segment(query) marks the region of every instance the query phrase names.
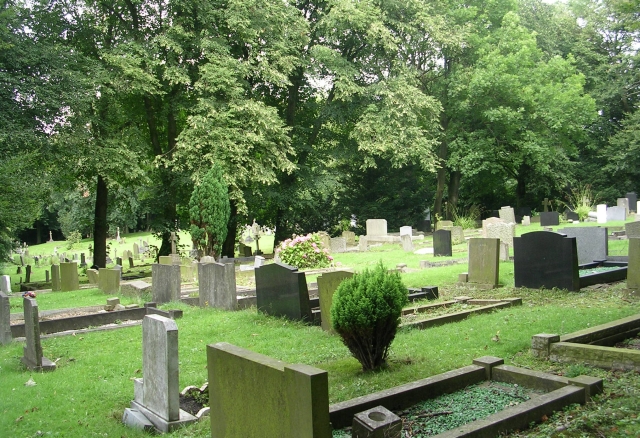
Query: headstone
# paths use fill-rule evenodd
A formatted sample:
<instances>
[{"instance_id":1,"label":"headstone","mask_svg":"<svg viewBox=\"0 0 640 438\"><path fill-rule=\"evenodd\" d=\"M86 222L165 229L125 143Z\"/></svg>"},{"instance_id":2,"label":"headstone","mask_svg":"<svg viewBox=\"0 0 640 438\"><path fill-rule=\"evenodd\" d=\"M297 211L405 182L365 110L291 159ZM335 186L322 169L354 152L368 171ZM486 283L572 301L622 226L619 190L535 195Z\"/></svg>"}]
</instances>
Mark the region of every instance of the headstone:
<instances>
[{"instance_id":1,"label":"headstone","mask_svg":"<svg viewBox=\"0 0 640 438\"><path fill-rule=\"evenodd\" d=\"M617 206L625 209L625 216L629 214L630 207L629 204L629 199L625 197L626 198L617 198Z\"/></svg>"},{"instance_id":2,"label":"headstone","mask_svg":"<svg viewBox=\"0 0 640 438\"><path fill-rule=\"evenodd\" d=\"M31 269L32 271L31 265L26 265L25 270L25 283L30 283L31 281Z\"/></svg>"},{"instance_id":3,"label":"headstone","mask_svg":"<svg viewBox=\"0 0 640 438\"><path fill-rule=\"evenodd\" d=\"M319 237L322 248L323 249L331 250L331 239L328 233L322 231L317 233Z\"/></svg>"},{"instance_id":4,"label":"headstone","mask_svg":"<svg viewBox=\"0 0 640 438\"><path fill-rule=\"evenodd\" d=\"M116 265L118 265L122 266L122 257L116 257Z\"/></svg>"},{"instance_id":5,"label":"headstone","mask_svg":"<svg viewBox=\"0 0 640 438\"><path fill-rule=\"evenodd\" d=\"M576 239L554 232L539 231L524 234L520 237L514 238L514 266L515 286L537 289L544 288L550 289L554 287L571 291L576 291L580 289L579 283L578 260Z\"/></svg>"},{"instance_id":6,"label":"headstone","mask_svg":"<svg viewBox=\"0 0 640 438\"><path fill-rule=\"evenodd\" d=\"M116 239L119 244L121 242L120 231L119 227L117 227Z\"/></svg>"},{"instance_id":7,"label":"headstone","mask_svg":"<svg viewBox=\"0 0 640 438\"><path fill-rule=\"evenodd\" d=\"M505 222L501 219L497 217L489 217L489 218L482 220L482 237L490 237L488 236L487 235L487 229L488 225L493 224L505 224Z\"/></svg>"},{"instance_id":8,"label":"headstone","mask_svg":"<svg viewBox=\"0 0 640 438\"><path fill-rule=\"evenodd\" d=\"M402 245L404 251L409 252L413 252L414 249L412 240L410 235L405 234L400 236Z\"/></svg>"},{"instance_id":9,"label":"headstone","mask_svg":"<svg viewBox=\"0 0 640 438\"><path fill-rule=\"evenodd\" d=\"M627 280L627 288L630 289L636 290L640 289L640 238L634 238L629 239L628 261Z\"/></svg>"},{"instance_id":10,"label":"headstone","mask_svg":"<svg viewBox=\"0 0 640 438\"><path fill-rule=\"evenodd\" d=\"M516 223L521 223L525 215L531 217L532 213L532 211L530 207L517 207L514 209L515 213Z\"/></svg>"},{"instance_id":11,"label":"headstone","mask_svg":"<svg viewBox=\"0 0 640 438\"><path fill-rule=\"evenodd\" d=\"M638 200L637 195L635 192L629 192L624 196L626 197L628 201L627 200L628 209L632 212L638 212L637 208L637 204Z\"/></svg>"},{"instance_id":12,"label":"headstone","mask_svg":"<svg viewBox=\"0 0 640 438\"><path fill-rule=\"evenodd\" d=\"M346 239L342 237L336 237L330 239L330 251L333 253L342 253L346 252Z\"/></svg>"},{"instance_id":13,"label":"headstone","mask_svg":"<svg viewBox=\"0 0 640 438\"><path fill-rule=\"evenodd\" d=\"M170 238L171 244L171 254L177 254L177 241L176 234L175 232L171 232Z\"/></svg>"},{"instance_id":14,"label":"headstone","mask_svg":"<svg viewBox=\"0 0 640 438\"><path fill-rule=\"evenodd\" d=\"M180 409L178 338L178 328L174 320L158 315L145 315L142 324L143 341L142 346L143 355L142 360L143 378L134 379L134 399L131 403L131 410L136 410L140 412L161 432L169 432L196 421L195 417Z\"/></svg>"},{"instance_id":15,"label":"headstone","mask_svg":"<svg viewBox=\"0 0 640 438\"><path fill-rule=\"evenodd\" d=\"M110 269L100 268L98 272L98 288L106 294L109 295L115 295L119 294L120 290L120 271L115 269Z\"/></svg>"},{"instance_id":16,"label":"headstone","mask_svg":"<svg viewBox=\"0 0 640 438\"><path fill-rule=\"evenodd\" d=\"M564 234L568 237L575 237L578 256L578 264L584 264L607 259L608 249L608 245L607 228L597 227L571 227L556 230L560 233Z\"/></svg>"},{"instance_id":17,"label":"headstone","mask_svg":"<svg viewBox=\"0 0 640 438\"><path fill-rule=\"evenodd\" d=\"M530 226L531 224L531 220L530 216L523 216L522 223L523 226Z\"/></svg>"},{"instance_id":18,"label":"headstone","mask_svg":"<svg viewBox=\"0 0 640 438\"><path fill-rule=\"evenodd\" d=\"M41 344L40 335L39 319L38 306L36 300L32 298L25 297L23 301L25 339L25 345L23 348L23 356L20 361L29 369L36 371L54 371L57 365L43 356L43 352Z\"/></svg>"},{"instance_id":19,"label":"headstone","mask_svg":"<svg viewBox=\"0 0 640 438\"><path fill-rule=\"evenodd\" d=\"M368 238L365 236L363 235L359 237L358 248L358 249L360 252L364 252L368 251Z\"/></svg>"},{"instance_id":20,"label":"headstone","mask_svg":"<svg viewBox=\"0 0 640 438\"><path fill-rule=\"evenodd\" d=\"M431 220L425 220L427 219L418 221L417 226L417 230L420 231L427 233L430 233L432 230L431 224Z\"/></svg>"},{"instance_id":21,"label":"headstone","mask_svg":"<svg viewBox=\"0 0 640 438\"><path fill-rule=\"evenodd\" d=\"M199 303L200 307L209 307L222 309L232 311L237 309L237 299L235 269L234 264L212 263L200 263L198 266L199 290Z\"/></svg>"},{"instance_id":22,"label":"headstone","mask_svg":"<svg viewBox=\"0 0 640 438\"><path fill-rule=\"evenodd\" d=\"M506 223L502 221L500 222L489 222L485 224L486 232L484 237L489 238L499 238L503 242L509 245L509 247L513 247L513 238L515 237L515 233L516 223Z\"/></svg>"},{"instance_id":23,"label":"headstone","mask_svg":"<svg viewBox=\"0 0 640 438\"><path fill-rule=\"evenodd\" d=\"M500 219L501 219L507 223L516 223L514 208L507 206L503 206L499 211L499 215Z\"/></svg>"},{"instance_id":24,"label":"headstone","mask_svg":"<svg viewBox=\"0 0 640 438\"><path fill-rule=\"evenodd\" d=\"M4 291L0 291L0 345L4 345L8 344L12 342L12 336L10 322L10 301L8 295L6 295Z\"/></svg>"},{"instance_id":25,"label":"headstone","mask_svg":"<svg viewBox=\"0 0 640 438\"><path fill-rule=\"evenodd\" d=\"M81 259L80 265L81 267L85 267L87 265L86 260L86 258L85 253L81 253L80 256L80 261Z\"/></svg>"},{"instance_id":26,"label":"headstone","mask_svg":"<svg viewBox=\"0 0 640 438\"><path fill-rule=\"evenodd\" d=\"M347 247L348 246L355 246L355 232L351 231L343 231L341 236L345 239Z\"/></svg>"},{"instance_id":27,"label":"headstone","mask_svg":"<svg viewBox=\"0 0 640 438\"><path fill-rule=\"evenodd\" d=\"M152 291L153 301L159 304L172 301L177 301L180 299L181 281L180 265L174 265L152 264Z\"/></svg>"},{"instance_id":28,"label":"headstone","mask_svg":"<svg viewBox=\"0 0 640 438\"><path fill-rule=\"evenodd\" d=\"M575 212L567 208L564 212L567 220L575 221L579 221L579 215Z\"/></svg>"},{"instance_id":29,"label":"headstone","mask_svg":"<svg viewBox=\"0 0 640 438\"><path fill-rule=\"evenodd\" d=\"M597 223L606 223L607 221L607 205L605 204L598 204L596 214L597 212Z\"/></svg>"},{"instance_id":30,"label":"headstone","mask_svg":"<svg viewBox=\"0 0 640 438\"><path fill-rule=\"evenodd\" d=\"M493 288L497 287L499 279L499 256L500 240L496 238L473 238L469 240L469 246L468 281L471 283L478 283Z\"/></svg>"},{"instance_id":31,"label":"headstone","mask_svg":"<svg viewBox=\"0 0 640 438\"><path fill-rule=\"evenodd\" d=\"M331 317L330 313L333 295L342 281L353 276L353 273L346 271L335 271L324 273L317 277L318 291L321 316L321 326L323 330L331 332L332 328Z\"/></svg>"},{"instance_id":32,"label":"headstone","mask_svg":"<svg viewBox=\"0 0 640 438\"><path fill-rule=\"evenodd\" d=\"M412 228L411 226L403 226L401 227L400 228L400 236L406 235L411 236L412 236L413 233Z\"/></svg>"},{"instance_id":33,"label":"headstone","mask_svg":"<svg viewBox=\"0 0 640 438\"><path fill-rule=\"evenodd\" d=\"M624 206L620 207L621 206L616 206L614 207L609 207L607 210L606 215L607 221L625 221L626 219L626 209Z\"/></svg>"},{"instance_id":34,"label":"headstone","mask_svg":"<svg viewBox=\"0 0 640 438\"><path fill-rule=\"evenodd\" d=\"M55 264L51 264L51 274L52 280L51 278L52 286L52 291L60 291L61 286L60 281L60 269L59 265Z\"/></svg>"},{"instance_id":35,"label":"headstone","mask_svg":"<svg viewBox=\"0 0 640 438\"><path fill-rule=\"evenodd\" d=\"M70 263L60 263L60 291L72 291L80 289L79 283L78 272L78 267L77 263L72 262Z\"/></svg>"},{"instance_id":36,"label":"headstone","mask_svg":"<svg viewBox=\"0 0 640 438\"><path fill-rule=\"evenodd\" d=\"M162 265L172 265L173 263L173 258L170 256L160 256L158 259L158 263Z\"/></svg>"},{"instance_id":37,"label":"headstone","mask_svg":"<svg viewBox=\"0 0 640 438\"><path fill-rule=\"evenodd\" d=\"M366 236L387 236L387 221L384 219L368 219L366 222Z\"/></svg>"},{"instance_id":38,"label":"headstone","mask_svg":"<svg viewBox=\"0 0 640 438\"><path fill-rule=\"evenodd\" d=\"M97 285L99 280L99 271L96 269L87 269L86 272L88 283Z\"/></svg>"},{"instance_id":39,"label":"headstone","mask_svg":"<svg viewBox=\"0 0 640 438\"><path fill-rule=\"evenodd\" d=\"M635 222L631 222L625 223L625 231L628 238L640 238L640 222L638 221L633 221Z\"/></svg>"},{"instance_id":40,"label":"headstone","mask_svg":"<svg viewBox=\"0 0 640 438\"><path fill-rule=\"evenodd\" d=\"M139 258L140 250L140 248L138 244L137 243L133 243L133 255L134 259L135 259Z\"/></svg>"},{"instance_id":41,"label":"headstone","mask_svg":"<svg viewBox=\"0 0 640 438\"><path fill-rule=\"evenodd\" d=\"M308 290L304 271L299 273L297 268L276 262L255 269L256 294L258 310L272 316L283 316L292 320L311 320L311 313Z\"/></svg>"},{"instance_id":42,"label":"headstone","mask_svg":"<svg viewBox=\"0 0 640 438\"><path fill-rule=\"evenodd\" d=\"M254 261L254 268L260 267L264 265L265 263L265 258L261 256L255 256Z\"/></svg>"},{"instance_id":43,"label":"headstone","mask_svg":"<svg viewBox=\"0 0 640 438\"><path fill-rule=\"evenodd\" d=\"M499 260L502 261L509 261L510 259L509 250L509 246L507 243L500 241L500 251Z\"/></svg>"},{"instance_id":44,"label":"headstone","mask_svg":"<svg viewBox=\"0 0 640 438\"><path fill-rule=\"evenodd\" d=\"M438 230L433 233L434 256L452 256L452 250L451 231L447 230Z\"/></svg>"},{"instance_id":45,"label":"headstone","mask_svg":"<svg viewBox=\"0 0 640 438\"><path fill-rule=\"evenodd\" d=\"M559 224L559 216L560 216L559 212L555 212L554 211L550 212L541 212L540 215L540 224L542 227L549 226L558 226Z\"/></svg>"},{"instance_id":46,"label":"headstone","mask_svg":"<svg viewBox=\"0 0 640 438\"><path fill-rule=\"evenodd\" d=\"M548 212L550 207L551 203L548 198L544 198L544 199L542 202L543 208L543 212Z\"/></svg>"},{"instance_id":47,"label":"headstone","mask_svg":"<svg viewBox=\"0 0 640 438\"><path fill-rule=\"evenodd\" d=\"M214 263L216 262L214 257L210 256L204 256L200 259L200 263Z\"/></svg>"},{"instance_id":48,"label":"headstone","mask_svg":"<svg viewBox=\"0 0 640 438\"><path fill-rule=\"evenodd\" d=\"M24 263L24 257L21 253L20 255L20 262L21 266L22 266L26 265Z\"/></svg>"},{"instance_id":49,"label":"headstone","mask_svg":"<svg viewBox=\"0 0 640 438\"><path fill-rule=\"evenodd\" d=\"M45 270L45 282L48 283L50 282L50 275L49 270Z\"/></svg>"},{"instance_id":50,"label":"headstone","mask_svg":"<svg viewBox=\"0 0 640 438\"><path fill-rule=\"evenodd\" d=\"M10 294L12 293L11 286L11 277L8 275L2 275L0 278L0 292L2 292L6 294Z\"/></svg>"},{"instance_id":51,"label":"headstone","mask_svg":"<svg viewBox=\"0 0 640 438\"><path fill-rule=\"evenodd\" d=\"M52 233L52 231L49 231L49 238L48 242L53 242Z\"/></svg>"},{"instance_id":52,"label":"headstone","mask_svg":"<svg viewBox=\"0 0 640 438\"><path fill-rule=\"evenodd\" d=\"M448 220L441 220L436 223L436 230L440 230L447 229L453 226L453 222Z\"/></svg>"},{"instance_id":53,"label":"headstone","mask_svg":"<svg viewBox=\"0 0 640 438\"><path fill-rule=\"evenodd\" d=\"M465 241L464 232L463 228L460 226L453 226L450 228L452 239L452 244L456 245L457 244L463 243Z\"/></svg>"},{"instance_id":54,"label":"headstone","mask_svg":"<svg viewBox=\"0 0 640 438\"><path fill-rule=\"evenodd\" d=\"M140 297L148 293L152 293L152 285L144 281L140 280L136 280L121 284L120 289L121 295L129 296Z\"/></svg>"}]
</instances>

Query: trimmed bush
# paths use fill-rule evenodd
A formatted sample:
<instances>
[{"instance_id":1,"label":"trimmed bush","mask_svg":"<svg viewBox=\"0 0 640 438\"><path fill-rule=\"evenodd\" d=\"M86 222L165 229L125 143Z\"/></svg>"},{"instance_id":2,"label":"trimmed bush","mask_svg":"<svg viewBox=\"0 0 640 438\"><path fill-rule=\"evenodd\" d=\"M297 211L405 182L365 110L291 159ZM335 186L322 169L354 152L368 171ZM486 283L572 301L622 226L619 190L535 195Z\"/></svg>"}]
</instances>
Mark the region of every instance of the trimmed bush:
<instances>
[{"instance_id":1,"label":"trimmed bush","mask_svg":"<svg viewBox=\"0 0 640 438\"><path fill-rule=\"evenodd\" d=\"M331 316L333 327L352 354L361 364L364 371L379 369L385 365L391 343L395 337L402 309L408 302L408 290L403 284L398 273L388 273L383 264L379 263L373 270L366 270L342 282L334 294L331 310Z\"/></svg>"},{"instance_id":2,"label":"trimmed bush","mask_svg":"<svg viewBox=\"0 0 640 438\"><path fill-rule=\"evenodd\" d=\"M282 262L291 266L295 266L299 269L316 268L321 268L328 267L333 259L329 254L328 249L323 248L319 236L315 234L309 234L305 236L298 236L292 239L288 239L284 241L277 247L276 251Z\"/></svg>"}]
</instances>

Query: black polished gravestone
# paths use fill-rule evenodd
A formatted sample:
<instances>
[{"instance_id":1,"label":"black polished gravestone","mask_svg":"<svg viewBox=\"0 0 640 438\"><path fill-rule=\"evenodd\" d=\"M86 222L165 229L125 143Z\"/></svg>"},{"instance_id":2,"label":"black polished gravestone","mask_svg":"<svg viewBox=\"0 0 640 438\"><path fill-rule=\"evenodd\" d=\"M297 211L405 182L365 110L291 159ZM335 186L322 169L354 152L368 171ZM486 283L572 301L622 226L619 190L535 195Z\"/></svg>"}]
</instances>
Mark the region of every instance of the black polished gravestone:
<instances>
[{"instance_id":1,"label":"black polished gravestone","mask_svg":"<svg viewBox=\"0 0 640 438\"><path fill-rule=\"evenodd\" d=\"M292 320L302 320L311 321L312 317L305 272L298 272L298 268L279 263L274 263L255 268L255 275L257 306L259 311L272 316L285 317Z\"/></svg>"},{"instance_id":2,"label":"black polished gravestone","mask_svg":"<svg viewBox=\"0 0 640 438\"><path fill-rule=\"evenodd\" d=\"M628 199L629 207L629 211L633 212L637 212L637 194L634 192L628 192L630 193L626 193L625 197Z\"/></svg>"},{"instance_id":3,"label":"black polished gravestone","mask_svg":"<svg viewBox=\"0 0 640 438\"><path fill-rule=\"evenodd\" d=\"M433 238L434 256L452 256L452 247L451 230L438 230L433 233Z\"/></svg>"},{"instance_id":4,"label":"black polished gravestone","mask_svg":"<svg viewBox=\"0 0 640 438\"><path fill-rule=\"evenodd\" d=\"M553 232L539 231L525 234L514 238L514 266L515 286L536 289L545 288L550 289L554 287L571 291L580 291L580 282L576 238Z\"/></svg>"},{"instance_id":5,"label":"black polished gravestone","mask_svg":"<svg viewBox=\"0 0 640 438\"><path fill-rule=\"evenodd\" d=\"M542 227L549 226L555 226L559 225L559 212L541 212L540 215L540 224Z\"/></svg>"},{"instance_id":6,"label":"black polished gravestone","mask_svg":"<svg viewBox=\"0 0 640 438\"><path fill-rule=\"evenodd\" d=\"M564 213L567 220L579 221L579 215L575 212L567 208Z\"/></svg>"},{"instance_id":7,"label":"black polished gravestone","mask_svg":"<svg viewBox=\"0 0 640 438\"><path fill-rule=\"evenodd\" d=\"M432 231L431 222L430 220L420 220L415 228L419 231L426 232L430 232Z\"/></svg>"}]
</instances>

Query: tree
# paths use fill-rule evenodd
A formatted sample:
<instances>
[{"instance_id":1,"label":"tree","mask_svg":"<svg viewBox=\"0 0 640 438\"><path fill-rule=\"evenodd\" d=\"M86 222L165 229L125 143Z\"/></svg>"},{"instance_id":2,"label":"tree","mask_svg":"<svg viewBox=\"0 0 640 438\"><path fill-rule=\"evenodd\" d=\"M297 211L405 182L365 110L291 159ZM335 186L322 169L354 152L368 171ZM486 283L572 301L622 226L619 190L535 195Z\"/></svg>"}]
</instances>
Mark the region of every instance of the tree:
<instances>
[{"instance_id":1,"label":"tree","mask_svg":"<svg viewBox=\"0 0 640 438\"><path fill-rule=\"evenodd\" d=\"M210 170L205 174L200 183L195 186L189 202L189 212L191 224L190 231L194 245L198 248L201 254L218 258L227 234L227 227L230 215L230 208L228 192L228 188L224 180L220 167L214 164Z\"/></svg>"}]
</instances>

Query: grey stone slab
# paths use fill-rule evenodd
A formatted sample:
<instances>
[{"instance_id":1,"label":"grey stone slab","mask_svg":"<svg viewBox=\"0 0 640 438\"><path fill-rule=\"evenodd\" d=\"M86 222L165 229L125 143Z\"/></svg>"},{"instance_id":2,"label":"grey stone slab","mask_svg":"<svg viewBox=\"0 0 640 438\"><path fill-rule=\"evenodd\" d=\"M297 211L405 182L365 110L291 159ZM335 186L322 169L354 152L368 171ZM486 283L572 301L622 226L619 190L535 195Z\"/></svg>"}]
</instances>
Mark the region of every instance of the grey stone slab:
<instances>
[{"instance_id":1,"label":"grey stone slab","mask_svg":"<svg viewBox=\"0 0 640 438\"><path fill-rule=\"evenodd\" d=\"M151 292L152 285L142 280L133 281L121 284L120 289L121 294L127 296L136 296L140 297L146 293Z\"/></svg>"},{"instance_id":2,"label":"grey stone slab","mask_svg":"<svg viewBox=\"0 0 640 438\"><path fill-rule=\"evenodd\" d=\"M60 263L60 291L72 291L80 289L79 282L78 271L78 267L77 263L72 262L70 263Z\"/></svg>"},{"instance_id":3,"label":"grey stone slab","mask_svg":"<svg viewBox=\"0 0 640 438\"><path fill-rule=\"evenodd\" d=\"M9 343L12 341L12 337L10 321L10 301L8 296L4 292L0 291L0 344L4 345Z\"/></svg>"},{"instance_id":4,"label":"grey stone slab","mask_svg":"<svg viewBox=\"0 0 640 438\"><path fill-rule=\"evenodd\" d=\"M504 222L509 223L516 223L515 214L514 210L512 207L508 206L503 206L499 211L499 216Z\"/></svg>"},{"instance_id":5,"label":"grey stone slab","mask_svg":"<svg viewBox=\"0 0 640 438\"><path fill-rule=\"evenodd\" d=\"M499 254L500 240L496 238L473 238L469 240L469 257L468 272L469 276L468 281L472 283L476 283L486 285L497 288L499 280Z\"/></svg>"},{"instance_id":6,"label":"grey stone slab","mask_svg":"<svg viewBox=\"0 0 640 438\"><path fill-rule=\"evenodd\" d=\"M342 281L353 276L353 273L346 271L336 271L324 273L317 277L319 300L321 315L321 326L324 331L332 331L332 326L330 312L333 295Z\"/></svg>"},{"instance_id":7,"label":"grey stone slab","mask_svg":"<svg viewBox=\"0 0 640 438\"><path fill-rule=\"evenodd\" d=\"M116 269L112 269L100 268L98 274L98 288L108 295L116 295L120 293L120 283L121 271Z\"/></svg>"},{"instance_id":8,"label":"grey stone slab","mask_svg":"<svg viewBox=\"0 0 640 438\"><path fill-rule=\"evenodd\" d=\"M637 212L637 199L638 201L637 194L634 192L629 192L625 194L628 201L628 207L631 213L632 212Z\"/></svg>"},{"instance_id":9,"label":"grey stone slab","mask_svg":"<svg viewBox=\"0 0 640 438\"><path fill-rule=\"evenodd\" d=\"M11 279L9 275L2 275L0 278L0 292L7 294L9 294L12 292L11 287Z\"/></svg>"},{"instance_id":10,"label":"grey stone slab","mask_svg":"<svg viewBox=\"0 0 640 438\"><path fill-rule=\"evenodd\" d=\"M387 236L387 221L384 219L367 219L366 224L366 236Z\"/></svg>"},{"instance_id":11,"label":"grey stone slab","mask_svg":"<svg viewBox=\"0 0 640 438\"><path fill-rule=\"evenodd\" d=\"M360 252L364 252L368 251L368 240L367 236L360 236L358 244L358 249Z\"/></svg>"},{"instance_id":12,"label":"grey stone slab","mask_svg":"<svg viewBox=\"0 0 640 438\"><path fill-rule=\"evenodd\" d=\"M304 272L298 272L297 268L276 262L255 269L256 293L258 310L271 316L282 316L294 320L306 320L311 321L311 311L309 303L309 297L305 274Z\"/></svg>"},{"instance_id":13,"label":"grey stone slab","mask_svg":"<svg viewBox=\"0 0 640 438\"><path fill-rule=\"evenodd\" d=\"M237 300L236 285L235 268L233 264L214 263L200 263L198 266L199 288L199 305L202 307L213 307L232 311L237 309Z\"/></svg>"},{"instance_id":14,"label":"grey stone slab","mask_svg":"<svg viewBox=\"0 0 640 438\"><path fill-rule=\"evenodd\" d=\"M413 243L411 237L411 235L404 234L400 236L401 238L402 246L404 251L409 252L413 252L414 250Z\"/></svg>"},{"instance_id":15,"label":"grey stone slab","mask_svg":"<svg viewBox=\"0 0 640 438\"><path fill-rule=\"evenodd\" d=\"M627 209L624 207L614 206L616 207L611 207L607 208L606 213L606 220L609 221L625 221L626 219L626 213Z\"/></svg>"},{"instance_id":16,"label":"grey stone slab","mask_svg":"<svg viewBox=\"0 0 640 438\"><path fill-rule=\"evenodd\" d=\"M551 211L553 212L541 212L540 215L540 224L542 227L549 226L558 226L559 224L560 217L560 213L556 211Z\"/></svg>"},{"instance_id":17,"label":"grey stone slab","mask_svg":"<svg viewBox=\"0 0 640 438\"><path fill-rule=\"evenodd\" d=\"M52 291L60 291L60 270L59 265L55 264L51 264L51 275Z\"/></svg>"},{"instance_id":18,"label":"grey stone slab","mask_svg":"<svg viewBox=\"0 0 640 438\"><path fill-rule=\"evenodd\" d=\"M617 206L625 209L625 214L628 215L630 210L629 199L625 197L626 198L617 198Z\"/></svg>"},{"instance_id":19,"label":"grey stone slab","mask_svg":"<svg viewBox=\"0 0 640 438\"><path fill-rule=\"evenodd\" d=\"M346 239L343 237L336 237L330 239L330 251L333 253L341 253L346 252Z\"/></svg>"},{"instance_id":20,"label":"grey stone slab","mask_svg":"<svg viewBox=\"0 0 640 438\"><path fill-rule=\"evenodd\" d=\"M356 414L353 419L352 426L352 438L401 438L402 434L403 424L402 419L392 412L382 406L378 406Z\"/></svg>"},{"instance_id":21,"label":"grey stone slab","mask_svg":"<svg viewBox=\"0 0 640 438\"><path fill-rule=\"evenodd\" d=\"M174 265L152 264L152 291L153 301L159 304L172 301L178 301L180 297L181 279L180 265Z\"/></svg>"},{"instance_id":22,"label":"grey stone slab","mask_svg":"<svg viewBox=\"0 0 640 438\"><path fill-rule=\"evenodd\" d=\"M41 344L40 334L38 306L35 299L26 297L23 302L25 337L25 345L23 348L23 356L20 361L29 369L39 371L52 371L56 368L55 364L43 356L43 352Z\"/></svg>"},{"instance_id":23,"label":"grey stone slab","mask_svg":"<svg viewBox=\"0 0 640 438\"><path fill-rule=\"evenodd\" d=\"M635 222L630 222L625 224L625 231L628 238L640 238L640 221L633 221Z\"/></svg>"},{"instance_id":24,"label":"grey stone slab","mask_svg":"<svg viewBox=\"0 0 640 438\"><path fill-rule=\"evenodd\" d=\"M503 221L498 222L496 221L491 221L490 222L488 218L483 225L485 230L483 237L490 238L499 238L501 242L503 242L509 245L509 247L513 247L513 238L515 237L515 233L516 223L507 223Z\"/></svg>"},{"instance_id":25,"label":"grey stone slab","mask_svg":"<svg viewBox=\"0 0 640 438\"><path fill-rule=\"evenodd\" d=\"M627 289L640 289L640 238L634 238L629 238L629 245L627 277Z\"/></svg>"},{"instance_id":26,"label":"grey stone slab","mask_svg":"<svg viewBox=\"0 0 640 438\"><path fill-rule=\"evenodd\" d=\"M590 263L597 260L607 260L608 248L607 228L597 227L567 227L569 228L558 229L557 231L569 237L575 237L576 241L578 256L578 264Z\"/></svg>"}]
</instances>

